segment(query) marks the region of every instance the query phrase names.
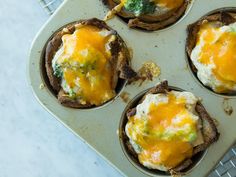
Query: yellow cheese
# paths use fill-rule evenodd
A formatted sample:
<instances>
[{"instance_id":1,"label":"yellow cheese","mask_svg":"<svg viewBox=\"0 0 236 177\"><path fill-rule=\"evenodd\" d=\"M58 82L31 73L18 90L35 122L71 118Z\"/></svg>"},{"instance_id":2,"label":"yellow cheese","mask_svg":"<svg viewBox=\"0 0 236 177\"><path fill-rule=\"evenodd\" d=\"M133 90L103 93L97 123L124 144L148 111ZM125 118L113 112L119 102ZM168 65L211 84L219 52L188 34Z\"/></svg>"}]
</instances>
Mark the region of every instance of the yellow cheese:
<instances>
[{"instance_id":1,"label":"yellow cheese","mask_svg":"<svg viewBox=\"0 0 236 177\"><path fill-rule=\"evenodd\" d=\"M154 0L155 3L160 6L165 7L169 9L175 9L180 7L184 2L184 0Z\"/></svg>"},{"instance_id":2,"label":"yellow cheese","mask_svg":"<svg viewBox=\"0 0 236 177\"><path fill-rule=\"evenodd\" d=\"M74 34L67 34L62 37L63 45L63 52L58 59L57 62L62 67L63 71L63 78L68 86L72 89L77 86L78 88L75 94L87 103L92 104L99 105L114 97L115 92L111 85L112 81L112 77L113 73L110 62L111 58L111 54L106 46L111 38L112 35L102 35L102 30L96 27L87 25L75 30Z\"/></svg>"},{"instance_id":3,"label":"yellow cheese","mask_svg":"<svg viewBox=\"0 0 236 177\"><path fill-rule=\"evenodd\" d=\"M236 47L236 33L234 32L228 31L222 32L221 33L220 28L213 27L211 24L207 23L207 24L202 25L198 34L197 44L201 43L200 42L200 37L204 41L204 45L201 49L201 51L198 61L206 65L213 64L214 64L213 73L217 79L224 83L228 85L234 86L236 82L236 70L235 72L236 64L236 53L235 55ZM225 87L221 86L216 89L217 92L221 92L225 91Z\"/></svg>"},{"instance_id":4,"label":"yellow cheese","mask_svg":"<svg viewBox=\"0 0 236 177\"><path fill-rule=\"evenodd\" d=\"M151 103L149 107L149 111L146 118L144 117L139 118L135 115L129 118L127 131L129 136L142 150L138 155L139 160L143 165L147 162L158 166L164 166L169 169L175 167L179 164L184 160L191 157L193 150L193 146L190 141L186 140L186 138L182 138L186 135L180 135L177 131L174 135L165 135L164 133L168 128L177 129L183 129L186 125L190 127L190 132L184 133L188 136L192 133L197 135L197 122L192 116L192 115L186 107L186 98L178 98L172 93L168 93L168 102L160 102L159 104L155 104ZM177 117L182 118L177 121L176 120ZM171 136L171 138L167 138L164 136Z\"/></svg>"}]
</instances>

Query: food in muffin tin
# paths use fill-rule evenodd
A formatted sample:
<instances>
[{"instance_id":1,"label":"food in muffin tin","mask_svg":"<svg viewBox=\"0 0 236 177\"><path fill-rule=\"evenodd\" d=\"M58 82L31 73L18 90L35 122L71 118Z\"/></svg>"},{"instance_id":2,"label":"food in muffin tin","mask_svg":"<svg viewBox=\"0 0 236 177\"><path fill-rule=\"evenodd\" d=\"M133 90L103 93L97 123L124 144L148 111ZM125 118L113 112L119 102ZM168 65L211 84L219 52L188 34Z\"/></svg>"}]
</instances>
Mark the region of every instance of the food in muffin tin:
<instances>
[{"instance_id":1,"label":"food in muffin tin","mask_svg":"<svg viewBox=\"0 0 236 177\"><path fill-rule=\"evenodd\" d=\"M109 8L111 10L107 15L105 19L111 18L115 14L121 17L126 21L128 21L128 26L132 28L139 28L152 31L161 29L166 27L174 23L181 17L184 15L188 5L191 2L188 0L102 0Z\"/></svg>"},{"instance_id":2,"label":"food in muffin tin","mask_svg":"<svg viewBox=\"0 0 236 177\"><path fill-rule=\"evenodd\" d=\"M137 106L127 111L127 122L123 128L123 140L129 154L134 157L137 161L139 163L146 168L151 169L171 172L176 174L189 167L192 163L193 157L205 150L213 143L218 140L219 134L213 120L200 102L200 99L190 92L174 90L169 87L167 81L164 81L148 91L139 102Z\"/></svg>"},{"instance_id":3,"label":"food in muffin tin","mask_svg":"<svg viewBox=\"0 0 236 177\"><path fill-rule=\"evenodd\" d=\"M83 20L70 24L55 34L47 44L45 55L45 63L46 71L50 84L56 93L59 101L64 106L76 108L87 108L101 105L112 99L117 95L116 88L120 79L127 80L136 76L136 73L130 68L130 56L127 48L124 42L119 35L102 21L94 18L87 20Z\"/></svg>"},{"instance_id":4,"label":"food in muffin tin","mask_svg":"<svg viewBox=\"0 0 236 177\"><path fill-rule=\"evenodd\" d=\"M188 35L187 44L186 48L189 59L192 65L193 70L202 84L212 89L216 93L225 94L232 93L236 92L236 70L235 72L236 64L236 13L226 12L222 11L209 15L205 16L198 21L188 26Z\"/></svg>"}]
</instances>

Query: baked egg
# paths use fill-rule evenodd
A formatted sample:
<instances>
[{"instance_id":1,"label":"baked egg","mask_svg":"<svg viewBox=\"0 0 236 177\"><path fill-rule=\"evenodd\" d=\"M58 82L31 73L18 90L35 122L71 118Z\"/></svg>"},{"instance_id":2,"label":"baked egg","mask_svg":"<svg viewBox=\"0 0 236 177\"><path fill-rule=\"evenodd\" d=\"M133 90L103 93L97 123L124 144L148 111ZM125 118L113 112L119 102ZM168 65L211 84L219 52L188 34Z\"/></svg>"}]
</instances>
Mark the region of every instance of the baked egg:
<instances>
[{"instance_id":1,"label":"baked egg","mask_svg":"<svg viewBox=\"0 0 236 177\"><path fill-rule=\"evenodd\" d=\"M202 143L203 143L203 139L201 131L201 120L195 110L195 107L199 99L190 92L170 91L166 93L147 94L141 103L137 105L135 114L128 117L128 121L125 127L125 132L133 149L138 156L139 162L144 166L150 169L157 169L163 171L167 171L180 165L184 160L189 159L193 156L193 148Z\"/></svg>"},{"instance_id":2,"label":"baked egg","mask_svg":"<svg viewBox=\"0 0 236 177\"><path fill-rule=\"evenodd\" d=\"M235 55L236 47L236 23L231 24L222 26L215 22L206 22L201 24L199 32L197 33L197 37L196 44L192 52L190 57L193 63L197 70L197 75L200 81L205 85L211 88L214 92L219 93L227 93L236 91L236 70L235 72L236 64L236 53Z\"/></svg>"},{"instance_id":3,"label":"baked egg","mask_svg":"<svg viewBox=\"0 0 236 177\"><path fill-rule=\"evenodd\" d=\"M52 66L55 76L61 78L61 86L65 92L72 98L79 98L81 104L100 105L104 103L112 98L116 95L114 88L112 88L112 84L113 69L111 63L111 58L112 58L109 44L117 38L112 32L105 29L100 29L95 26L87 25L77 25L75 30L73 34L66 34L62 36L62 45L56 53L52 61Z\"/></svg>"}]
</instances>

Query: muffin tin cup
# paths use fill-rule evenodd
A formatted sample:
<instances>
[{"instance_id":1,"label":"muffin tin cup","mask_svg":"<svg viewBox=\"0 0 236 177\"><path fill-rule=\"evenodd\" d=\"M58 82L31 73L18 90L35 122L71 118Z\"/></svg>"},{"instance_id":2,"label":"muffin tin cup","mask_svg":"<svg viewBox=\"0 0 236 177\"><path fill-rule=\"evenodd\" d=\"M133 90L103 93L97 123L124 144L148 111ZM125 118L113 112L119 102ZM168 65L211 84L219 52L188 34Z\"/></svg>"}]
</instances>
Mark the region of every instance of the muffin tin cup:
<instances>
[{"instance_id":1,"label":"muffin tin cup","mask_svg":"<svg viewBox=\"0 0 236 177\"><path fill-rule=\"evenodd\" d=\"M134 27L133 30L136 30L146 32L161 31L166 30L172 27L173 27L186 17L191 9L195 1L196 0L189 0L189 2L185 11L176 21L164 27L157 30L151 30L149 31L139 27ZM121 21L125 24L123 25L127 25L129 20L129 18L125 18L121 16L118 16L118 17L120 20ZM107 8L108 10L108 7Z\"/></svg>"},{"instance_id":2,"label":"muffin tin cup","mask_svg":"<svg viewBox=\"0 0 236 177\"><path fill-rule=\"evenodd\" d=\"M200 85L204 87L211 93L217 96L219 96L225 98L235 98L236 96L236 91L231 93L217 93L212 89L208 86L205 86L200 80L197 75L197 70L194 65L192 61L188 55L186 51L186 60L188 64L188 67L194 78ZM224 8L219 8L209 12L204 15L200 17L199 18L197 21L202 19L206 16L216 14L221 12L225 12L234 13L236 14L236 7L222 7ZM186 46L185 46L186 48L188 47Z\"/></svg>"},{"instance_id":3,"label":"muffin tin cup","mask_svg":"<svg viewBox=\"0 0 236 177\"><path fill-rule=\"evenodd\" d=\"M236 117L235 110L230 116L224 112L223 103L227 102L228 105L235 109L236 107L236 101L235 97L229 98L225 96L218 96L210 92L196 81L188 67L185 53L186 31L187 25L196 21L201 17L211 11L218 8L235 6L235 0L228 0L223 2L222 0L214 0L214 4L211 0L195 1L185 17L172 27L163 30L152 32L144 32L139 30L129 29L126 24L116 17L107 22L110 27L117 31L128 46L132 48L133 52L132 67L137 70L147 61L154 61L161 69L161 74L159 78L154 78L153 81L144 83L140 86L135 84L124 86L121 92L127 92L130 100L146 89L154 86L158 82L165 79L169 81L169 84L188 91L201 98L204 106L210 115L216 119L221 136L219 140L210 147L204 157L199 164L195 166L187 176L191 177L207 175L214 166L233 144L236 140L235 133ZM107 11L107 9L100 0L79 0L75 1L71 0L65 0L58 10L53 14L45 25L41 29L34 39L29 55L28 70L28 79L33 92L40 104L58 120L86 143L106 160L124 176L131 176L146 177L148 173L143 173L130 162L124 153L120 143L119 135L117 132L122 115L127 105L119 96L107 104L103 106L92 109L75 109L63 107L58 103L57 99L48 88L41 71L42 67L41 58L43 55L45 45L54 32L66 24L83 19L96 18L103 19ZM166 176L164 173L158 176Z\"/></svg>"},{"instance_id":4,"label":"muffin tin cup","mask_svg":"<svg viewBox=\"0 0 236 177\"><path fill-rule=\"evenodd\" d=\"M128 150L127 144L129 140L125 132L125 127L128 121L127 115L126 115L128 110L136 107L139 103L139 102L143 97L151 88L144 91L143 91L134 97L128 104L124 110L124 111L122 114L119 126L119 136L120 144L122 148L123 152L132 165L143 173L154 177L162 175L163 176L168 176L172 175L168 172L157 170L152 169L148 169L148 168L139 163L138 159L131 154L129 148ZM193 157L192 159L193 163L187 168L180 172L179 174L184 175L188 174L199 164L206 154L207 153L207 149L204 151L200 152ZM176 87L170 86L169 87L170 90L179 91L183 91L185 90Z\"/></svg>"},{"instance_id":5,"label":"muffin tin cup","mask_svg":"<svg viewBox=\"0 0 236 177\"><path fill-rule=\"evenodd\" d=\"M49 79L46 72L45 61L45 54L47 45L49 41L53 38L55 34L61 31L69 25L72 25L78 22L76 21L74 22L69 23L65 25L64 25L54 32L50 37L43 48L40 59L40 72L41 76L43 79L43 84L52 94L53 95L57 98L57 94L50 84ZM94 106L81 108L73 108L76 109L99 109L100 107L104 107L115 100L115 99L119 97L120 93L121 93L125 86L128 82L128 81L124 79L118 78L117 84L115 90L116 94L113 98L98 106ZM125 43L123 44L127 47ZM122 37L121 40L123 40ZM109 29L112 30L114 29ZM119 34L118 35L120 38Z\"/></svg>"}]
</instances>

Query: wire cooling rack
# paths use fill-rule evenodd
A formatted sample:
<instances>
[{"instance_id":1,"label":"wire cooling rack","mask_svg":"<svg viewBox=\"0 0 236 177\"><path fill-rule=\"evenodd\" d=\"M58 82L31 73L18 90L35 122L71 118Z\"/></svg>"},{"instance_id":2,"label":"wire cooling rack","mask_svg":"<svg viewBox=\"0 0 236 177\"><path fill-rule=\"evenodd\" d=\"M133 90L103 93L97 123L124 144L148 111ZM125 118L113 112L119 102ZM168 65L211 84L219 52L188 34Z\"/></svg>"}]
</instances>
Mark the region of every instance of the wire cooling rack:
<instances>
[{"instance_id":1,"label":"wire cooling rack","mask_svg":"<svg viewBox=\"0 0 236 177\"><path fill-rule=\"evenodd\" d=\"M57 8L62 2L64 0L38 0L41 5L46 11L49 15L53 14L54 12Z\"/></svg>"},{"instance_id":2,"label":"wire cooling rack","mask_svg":"<svg viewBox=\"0 0 236 177\"><path fill-rule=\"evenodd\" d=\"M211 173L208 177L236 177L236 145L234 145L226 154L223 158ZM64 0L39 0L39 2L49 15L53 14L54 12L57 8L62 2Z\"/></svg>"}]
</instances>

